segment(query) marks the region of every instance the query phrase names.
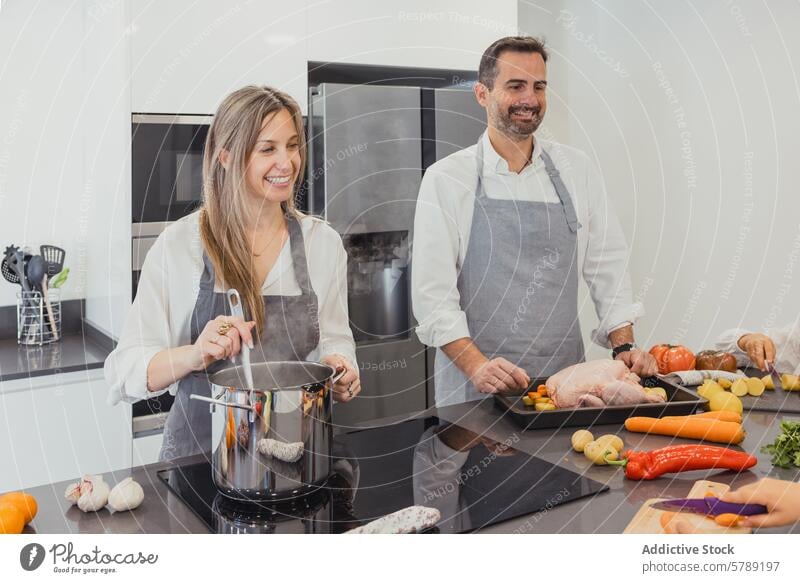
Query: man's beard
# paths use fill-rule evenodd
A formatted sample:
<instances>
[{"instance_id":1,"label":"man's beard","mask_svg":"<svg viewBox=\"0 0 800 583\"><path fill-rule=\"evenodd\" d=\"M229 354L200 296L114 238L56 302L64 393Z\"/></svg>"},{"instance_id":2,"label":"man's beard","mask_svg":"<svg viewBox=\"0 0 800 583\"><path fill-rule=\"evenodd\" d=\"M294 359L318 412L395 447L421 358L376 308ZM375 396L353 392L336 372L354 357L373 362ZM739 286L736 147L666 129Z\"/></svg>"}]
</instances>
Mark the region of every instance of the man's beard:
<instances>
[{"instance_id":1,"label":"man's beard","mask_svg":"<svg viewBox=\"0 0 800 583\"><path fill-rule=\"evenodd\" d=\"M537 130L543 119L540 107L520 106L522 105L512 106L506 112L502 111L496 104L492 108L491 113L491 117L497 130L512 139L525 139L529 137ZM518 112L531 112L531 119L526 119L514 118L514 114Z\"/></svg>"}]
</instances>

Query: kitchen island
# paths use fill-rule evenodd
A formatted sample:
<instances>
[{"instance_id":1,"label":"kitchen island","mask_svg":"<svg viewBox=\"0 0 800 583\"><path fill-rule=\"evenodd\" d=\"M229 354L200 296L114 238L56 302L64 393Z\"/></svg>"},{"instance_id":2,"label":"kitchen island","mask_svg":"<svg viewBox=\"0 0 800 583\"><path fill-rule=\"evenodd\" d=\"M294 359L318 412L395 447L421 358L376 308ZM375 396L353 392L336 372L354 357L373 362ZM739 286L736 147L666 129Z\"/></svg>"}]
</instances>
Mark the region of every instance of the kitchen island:
<instances>
[{"instance_id":1,"label":"kitchen island","mask_svg":"<svg viewBox=\"0 0 800 583\"><path fill-rule=\"evenodd\" d=\"M798 481L800 470L784 470L772 467L768 455L760 453L761 446L774 440L782 418L795 420L799 418L778 413L746 412L743 425L748 434L742 447L757 456L760 462L751 470L738 475L733 472L707 471L690 472L645 482L636 482L625 479L622 469L603 466L592 466L584 456L571 450L569 438L576 428L570 427L554 430L522 431L492 403L491 399L421 412L418 418L432 415L493 441L513 443L514 448L606 485L607 491L485 527L480 532L517 533L621 533L645 500L658 497L675 498L686 496L694 481L708 479L738 487L767 476ZM130 475L144 487L145 502L133 512L111 513L108 509L87 514L68 504L63 496L68 481L31 489L39 504L39 514L26 529L25 533L209 533L209 528L156 476L159 470L193 462L191 457L173 463L159 463L105 475L105 480L112 486ZM593 428L594 434L617 433L625 440L626 449L652 449L671 444L693 443L687 440L628 433L619 425L605 425ZM800 524L776 529L765 529L760 532L800 533ZM399 420L389 419L381 423L388 425Z\"/></svg>"}]
</instances>

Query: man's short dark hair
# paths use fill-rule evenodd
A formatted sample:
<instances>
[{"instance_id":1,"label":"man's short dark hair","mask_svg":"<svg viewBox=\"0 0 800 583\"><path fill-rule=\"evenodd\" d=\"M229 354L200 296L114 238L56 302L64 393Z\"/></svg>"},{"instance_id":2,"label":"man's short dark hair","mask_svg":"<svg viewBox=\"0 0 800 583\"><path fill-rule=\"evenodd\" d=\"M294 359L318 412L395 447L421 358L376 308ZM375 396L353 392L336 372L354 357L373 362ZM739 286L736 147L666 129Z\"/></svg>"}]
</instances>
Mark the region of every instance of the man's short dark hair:
<instances>
[{"instance_id":1,"label":"man's short dark hair","mask_svg":"<svg viewBox=\"0 0 800 583\"><path fill-rule=\"evenodd\" d=\"M491 44L484 52L481 58L478 75L480 82L488 88L492 89L498 73L498 59L503 52L507 51L529 53L536 53L540 54L546 63L548 55L543 41L534 37L526 36L508 36L500 39Z\"/></svg>"}]
</instances>

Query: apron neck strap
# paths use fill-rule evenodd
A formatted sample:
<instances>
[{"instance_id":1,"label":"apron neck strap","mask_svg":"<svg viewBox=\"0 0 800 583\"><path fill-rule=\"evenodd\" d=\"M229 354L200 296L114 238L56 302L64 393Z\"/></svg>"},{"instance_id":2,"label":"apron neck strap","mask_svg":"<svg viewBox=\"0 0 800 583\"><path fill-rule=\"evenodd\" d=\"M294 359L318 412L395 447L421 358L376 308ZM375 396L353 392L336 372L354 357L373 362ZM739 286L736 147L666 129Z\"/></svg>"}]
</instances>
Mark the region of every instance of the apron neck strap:
<instances>
[{"instance_id":1,"label":"apron neck strap","mask_svg":"<svg viewBox=\"0 0 800 583\"><path fill-rule=\"evenodd\" d=\"M304 242L302 232L302 228L297 217L293 214L289 213L286 217L287 228L288 232L293 265L297 282L303 294L307 294L311 292L311 287ZM213 264L204 249L203 256L204 269L200 281L200 289L207 291L213 291L215 284L215 272Z\"/></svg>"},{"instance_id":2,"label":"apron neck strap","mask_svg":"<svg viewBox=\"0 0 800 583\"><path fill-rule=\"evenodd\" d=\"M546 171L562 205L569 228L573 233L577 232L581 225L578 220L575 208L568 190L550 156L542 147L541 152L541 156L544 162Z\"/></svg>"},{"instance_id":3,"label":"apron neck strap","mask_svg":"<svg viewBox=\"0 0 800 583\"><path fill-rule=\"evenodd\" d=\"M287 227L289 234L289 238L294 269L295 273L295 277L304 295L312 292L302 229L299 218L294 214L290 212L286 214Z\"/></svg>"}]
</instances>

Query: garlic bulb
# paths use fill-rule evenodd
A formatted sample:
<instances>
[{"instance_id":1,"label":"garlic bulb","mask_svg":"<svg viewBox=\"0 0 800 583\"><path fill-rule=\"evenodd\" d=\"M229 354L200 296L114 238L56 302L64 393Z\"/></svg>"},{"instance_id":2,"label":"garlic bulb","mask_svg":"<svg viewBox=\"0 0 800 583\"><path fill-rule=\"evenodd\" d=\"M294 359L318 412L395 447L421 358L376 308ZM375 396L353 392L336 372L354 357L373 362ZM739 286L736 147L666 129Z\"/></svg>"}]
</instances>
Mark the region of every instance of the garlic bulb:
<instances>
[{"instance_id":1,"label":"garlic bulb","mask_svg":"<svg viewBox=\"0 0 800 583\"><path fill-rule=\"evenodd\" d=\"M76 505L80 496L80 489L81 481L75 483L68 486L65 492L64 496L66 500L70 502L71 505Z\"/></svg>"},{"instance_id":2,"label":"garlic bulb","mask_svg":"<svg viewBox=\"0 0 800 583\"><path fill-rule=\"evenodd\" d=\"M108 497L108 502L114 511L121 511L132 510L138 507L142 503L144 495L142 487L130 477L128 477L116 485L111 491Z\"/></svg>"},{"instance_id":3,"label":"garlic bulb","mask_svg":"<svg viewBox=\"0 0 800 583\"><path fill-rule=\"evenodd\" d=\"M96 475L94 476L88 475L83 477L80 486L80 497L77 502L79 509L85 512L91 512L100 510L108 503L109 487L103 480L102 476Z\"/></svg>"}]
</instances>

